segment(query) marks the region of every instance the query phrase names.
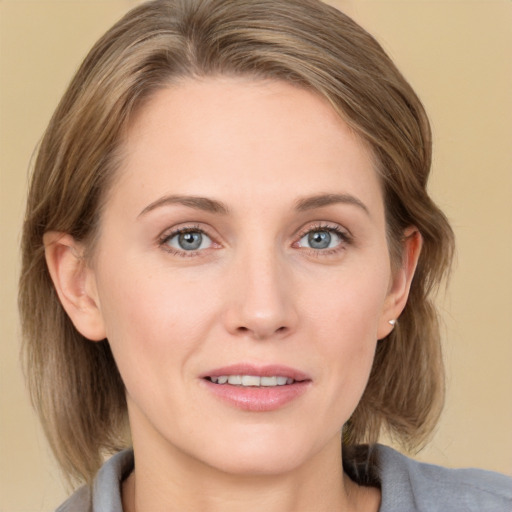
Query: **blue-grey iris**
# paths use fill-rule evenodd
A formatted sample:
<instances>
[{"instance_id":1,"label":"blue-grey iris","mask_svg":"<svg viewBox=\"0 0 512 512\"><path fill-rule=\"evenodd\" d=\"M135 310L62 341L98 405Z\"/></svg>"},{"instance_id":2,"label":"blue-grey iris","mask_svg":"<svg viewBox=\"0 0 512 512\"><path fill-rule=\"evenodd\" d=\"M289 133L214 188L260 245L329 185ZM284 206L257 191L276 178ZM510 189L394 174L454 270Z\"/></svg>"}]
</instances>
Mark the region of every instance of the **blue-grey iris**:
<instances>
[{"instance_id":1,"label":"blue-grey iris","mask_svg":"<svg viewBox=\"0 0 512 512\"><path fill-rule=\"evenodd\" d=\"M195 250L199 249L202 243L203 237L201 233L197 232L187 232L179 234L178 239L178 243L180 247L184 250Z\"/></svg>"},{"instance_id":2,"label":"blue-grey iris","mask_svg":"<svg viewBox=\"0 0 512 512\"><path fill-rule=\"evenodd\" d=\"M329 247L331 242L331 234L327 231L313 231L308 234L308 242L311 248L318 249L324 249Z\"/></svg>"}]
</instances>

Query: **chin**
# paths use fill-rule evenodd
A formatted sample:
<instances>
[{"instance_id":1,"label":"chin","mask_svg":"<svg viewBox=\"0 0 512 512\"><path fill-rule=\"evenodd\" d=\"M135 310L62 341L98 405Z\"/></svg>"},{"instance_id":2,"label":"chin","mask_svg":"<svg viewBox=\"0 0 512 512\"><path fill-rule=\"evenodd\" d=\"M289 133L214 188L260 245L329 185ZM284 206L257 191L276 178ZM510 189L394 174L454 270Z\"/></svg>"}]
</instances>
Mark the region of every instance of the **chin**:
<instances>
[{"instance_id":1,"label":"chin","mask_svg":"<svg viewBox=\"0 0 512 512\"><path fill-rule=\"evenodd\" d=\"M250 455L246 453L242 454L232 453L229 457L225 457L220 461L215 461L211 466L224 473L232 475L252 477L253 476L275 476L285 474L291 472L301 466L303 462L297 454L292 452L291 454L285 453L274 454L268 457L266 453L257 453Z\"/></svg>"},{"instance_id":2,"label":"chin","mask_svg":"<svg viewBox=\"0 0 512 512\"><path fill-rule=\"evenodd\" d=\"M307 461L315 452L312 445L308 450L308 443L295 432L290 435L290 431L275 433L265 432L265 434L252 432L248 428L245 433L235 436L228 436L223 440L212 440L207 450L201 454L203 461L225 473L236 475L257 476L273 476L286 473L295 470Z\"/></svg>"}]
</instances>

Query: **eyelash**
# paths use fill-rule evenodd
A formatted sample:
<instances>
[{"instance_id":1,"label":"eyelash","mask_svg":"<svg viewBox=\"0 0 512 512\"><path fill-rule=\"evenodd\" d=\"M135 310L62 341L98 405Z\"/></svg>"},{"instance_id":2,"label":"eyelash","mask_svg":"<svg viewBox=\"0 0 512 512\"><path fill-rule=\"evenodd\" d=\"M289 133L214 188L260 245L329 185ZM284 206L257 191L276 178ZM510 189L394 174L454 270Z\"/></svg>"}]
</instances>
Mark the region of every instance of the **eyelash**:
<instances>
[{"instance_id":1,"label":"eyelash","mask_svg":"<svg viewBox=\"0 0 512 512\"><path fill-rule=\"evenodd\" d=\"M193 225L175 229L170 232L166 232L160 237L158 241L158 245L164 250L169 253L176 256L185 257L203 256L204 250L193 250L189 251L181 250L176 249L168 245L168 242L175 237L181 234L190 233L199 233L208 236L214 244L212 237L210 237L206 231L197 225Z\"/></svg>"},{"instance_id":2,"label":"eyelash","mask_svg":"<svg viewBox=\"0 0 512 512\"><path fill-rule=\"evenodd\" d=\"M351 245L353 242L353 238L348 231L335 224L324 223L320 223L312 226L309 226L305 229L299 232L298 237L298 241L294 242L293 246L296 246L302 238L312 232L319 232L324 231L332 234L333 233L340 239L340 243L335 247L328 249L316 249L309 247L303 247L302 249L311 255L317 257L328 256L336 254L345 249L347 245Z\"/></svg>"},{"instance_id":3,"label":"eyelash","mask_svg":"<svg viewBox=\"0 0 512 512\"><path fill-rule=\"evenodd\" d=\"M336 225L320 223L320 224L309 226L305 229L300 231L297 236L297 241L292 244L292 247L300 248L312 255L319 257L332 255L344 250L346 246L353 243L353 237L345 230ZM216 244L213 239L204 229L197 225L174 229L170 232L166 232L158 239L158 246L170 254L182 257L187 257L204 256L205 249L187 251L175 249L168 245L168 242L178 235L186 233L199 233L206 236L212 240L212 244ZM312 232L319 232L322 231L333 233L340 239L340 243L336 246L330 249L316 249L309 247L302 247L298 245L302 238Z\"/></svg>"}]
</instances>

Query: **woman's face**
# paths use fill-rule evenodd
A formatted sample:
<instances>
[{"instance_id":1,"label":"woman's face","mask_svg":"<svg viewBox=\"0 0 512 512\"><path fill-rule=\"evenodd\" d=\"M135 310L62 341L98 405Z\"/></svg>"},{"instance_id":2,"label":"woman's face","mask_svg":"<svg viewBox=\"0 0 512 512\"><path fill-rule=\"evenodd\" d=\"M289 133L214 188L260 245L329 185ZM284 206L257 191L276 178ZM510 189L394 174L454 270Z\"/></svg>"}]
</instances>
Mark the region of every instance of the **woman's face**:
<instances>
[{"instance_id":1,"label":"woman's face","mask_svg":"<svg viewBox=\"0 0 512 512\"><path fill-rule=\"evenodd\" d=\"M125 142L124 162L106 203L88 285L126 387L134 444L150 452L175 454L228 472L273 473L295 468L334 446L339 450L339 433L360 400L370 372L377 340L391 331L388 321L399 314L398 292L403 288L403 279L391 276L382 192L370 152L325 101L311 93L285 83L221 78L186 82L158 92L135 118Z\"/></svg>"}]
</instances>

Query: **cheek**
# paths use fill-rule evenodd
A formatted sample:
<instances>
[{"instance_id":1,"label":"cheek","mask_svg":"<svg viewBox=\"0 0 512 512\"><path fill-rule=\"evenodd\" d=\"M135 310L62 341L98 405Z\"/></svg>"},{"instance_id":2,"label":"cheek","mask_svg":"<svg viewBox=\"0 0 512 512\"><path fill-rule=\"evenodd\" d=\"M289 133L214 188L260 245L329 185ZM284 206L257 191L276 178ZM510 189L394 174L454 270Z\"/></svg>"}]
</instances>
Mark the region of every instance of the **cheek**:
<instances>
[{"instance_id":1,"label":"cheek","mask_svg":"<svg viewBox=\"0 0 512 512\"><path fill-rule=\"evenodd\" d=\"M365 388L373 362L378 337L377 333L388 286L388 273L384 267L382 271L361 273L357 273L347 276L341 276L324 289L324 293L310 296L307 307L310 330L310 339L315 340L318 347L317 354L321 355L322 359L329 362L325 377L331 390L332 410L341 412L342 416L350 415L355 408Z\"/></svg>"},{"instance_id":2,"label":"cheek","mask_svg":"<svg viewBox=\"0 0 512 512\"><path fill-rule=\"evenodd\" d=\"M201 301L196 300L200 291L197 286L182 282L175 273L171 278L160 272L151 273L147 268L139 272L132 268L130 273L110 271L106 268L101 280L103 286L99 291L102 313L106 328L107 336L123 379L128 386L127 380L132 379L148 381L150 375L157 375L168 372L170 363L177 366L191 356L198 347L200 340L210 328L215 316L213 312L213 305L206 293ZM130 275L129 280L124 276Z\"/></svg>"},{"instance_id":3,"label":"cheek","mask_svg":"<svg viewBox=\"0 0 512 512\"><path fill-rule=\"evenodd\" d=\"M377 332L386 299L389 283L389 273L385 267L369 266L358 269L340 272L339 275L323 280L323 286L313 288L316 292L303 295L308 302L301 307L316 326L323 339L332 339L334 346L351 341L355 347L363 348L366 343L373 344L377 339Z\"/></svg>"}]
</instances>

